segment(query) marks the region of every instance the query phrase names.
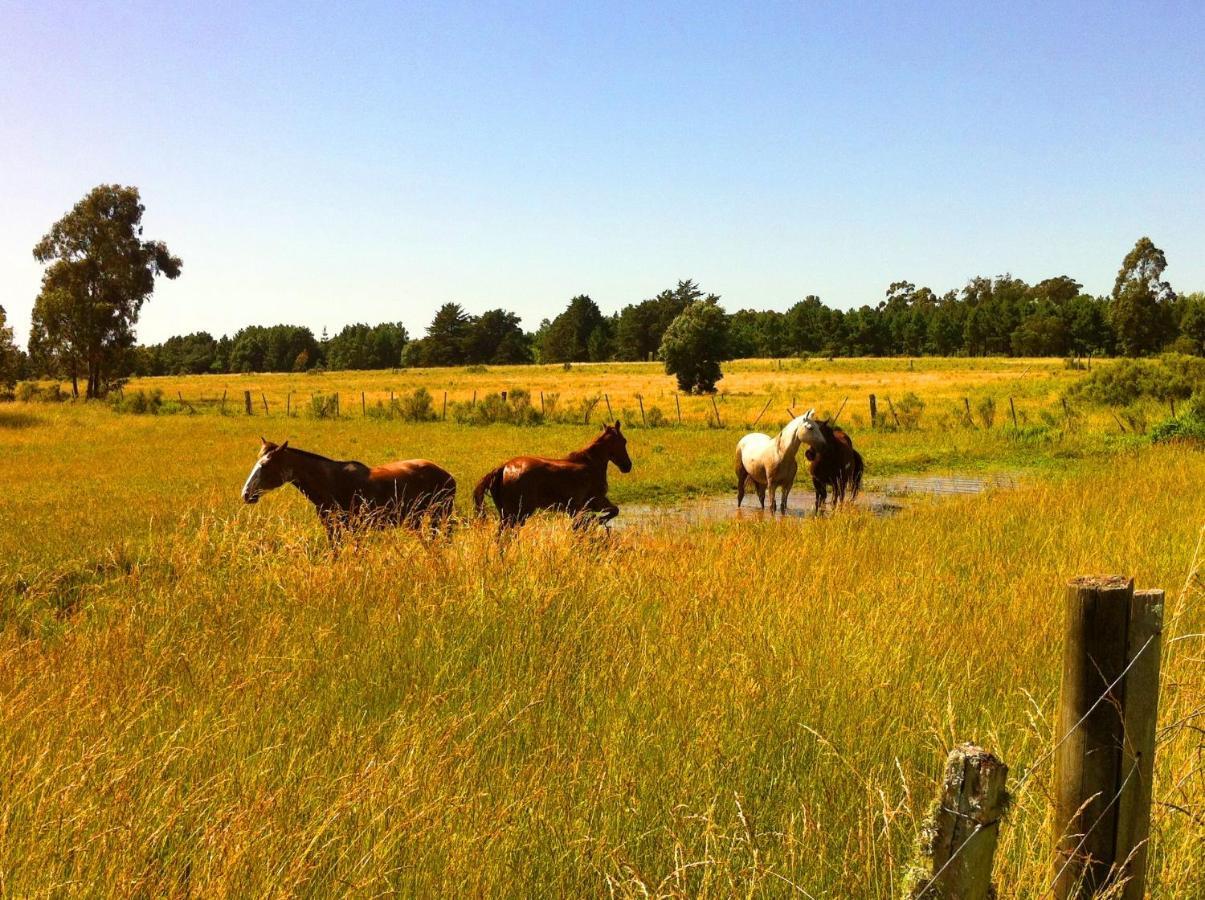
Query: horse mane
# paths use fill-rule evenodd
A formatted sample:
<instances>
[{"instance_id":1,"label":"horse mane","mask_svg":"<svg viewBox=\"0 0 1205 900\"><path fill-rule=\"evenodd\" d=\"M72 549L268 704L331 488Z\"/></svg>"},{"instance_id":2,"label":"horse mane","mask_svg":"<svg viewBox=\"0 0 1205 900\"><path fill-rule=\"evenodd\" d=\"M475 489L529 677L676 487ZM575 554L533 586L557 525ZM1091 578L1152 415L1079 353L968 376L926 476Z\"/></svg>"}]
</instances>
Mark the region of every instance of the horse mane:
<instances>
[{"instance_id":1,"label":"horse mane","mask_svg":"<svg viewBox=\"0 0 1205 900\"><path fill-rule=\"evenodd\" d=\"M291 453L313 460L323 462L340 464L355 463L359 465L364 465L355 460L338 460L315 453L291 446L286 449Z\"/></svg>"},{"instance_id":2,"label":"horse mane","mask_svg":"<svg viewBox=\"0 0 1205 900\"><path fill-rule=\"evenodd\" d=\"M593 456L592 451L596 449L608 436L608 431L603 431L594 437L589 444L578 450L573 451L566 455L566 459L575 460L585 457Z\"/></svg>"}]
</instances>

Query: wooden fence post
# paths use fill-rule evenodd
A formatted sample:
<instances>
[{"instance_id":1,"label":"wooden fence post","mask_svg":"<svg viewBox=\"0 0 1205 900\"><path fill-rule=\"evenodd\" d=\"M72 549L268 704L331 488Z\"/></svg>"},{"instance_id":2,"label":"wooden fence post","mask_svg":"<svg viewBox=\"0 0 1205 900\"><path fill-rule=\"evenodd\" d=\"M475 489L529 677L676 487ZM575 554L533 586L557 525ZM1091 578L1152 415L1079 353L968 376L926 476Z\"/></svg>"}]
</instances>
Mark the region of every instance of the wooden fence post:
<instances>
[{"instance_id":1,"label":"wooden fence post","mask_svg":"<svg viewBox=\"0 0 1205 900\"><path fill-rule=\"evenodd\" d=\"M339 418L340 414L340 397L339 392L335 392L334 397L335 414L335 418Z\"/></svg>"},{"instance_id":2,"label":"wooden fence post","mask_svg":"<svg viewBox=\"0 0 1205 900\"><path fill-rule=\"evenodd\" d=\"M362 416L366 416L366 401L365 392L362 390L361 394Z\"/></svg>"},{"instance_id":3,"label":"wooden fence post","mask_svg":"<svg viewBox=\"0 0 1205 900\"><path fill-rule=\"evenodd\" d=\"M291 417L291 391L287 391L286 396L286 418Z\"/></svg>"},{"instance_id":4,"label":"wooden fence post","mask_svg":"<svg viewBox=\"0 0 1205 900\"><path fill-rule=\"evenodd\" d=\"M953 748L946 761L943 782L937 801L921 828L915 861L906 875L903 895L910 900L984 900L995 895L991 882L992 864L999 831L999 824L1009 802L1005 789L1008 767L986 750L969 743Z\"/></svg>"},{"instance_id":5,"label":"wooden fence post","mask_svg":"<svg viewBox=\"0 0 1205 900\"><path fill-rule=\"evenodd\" d=\"M677 415L678 425L681 426L682 424L682 417L680 405L679 395L675 391L674 396L677 411Z\"/></svg>"},{"instance_id":6,"label":"wooden fence post","mask_svg":"<svg viewBox=\"0 0 1205 900\"><path fill-rule=\"evenodd\" d=\"M1015 430L1019 430L1014 402L1012 395L1009 398L1010 409L1011 415Z\"/></svg>"},{"instance_id":7,"label":"wooden fence post","mask_svg":"<svg viewBox=\"0 0 1205 900\"><path fill-rule=\"evenodd\" d=\"M722 423L716 402L714 393L710 394L711 401L716 418L717 427L722 427Z\"/></svg>"},{"instance_id":8,"label":"wooden fence post","mask_svg":"<svg viewBox=\"0 0 1205 900\"><path fill-rule=\"evenodd\" d=\"M755 428L757 424L760 420L768 408L771 403L773 399L772 397L767 400L765 405L759 414L755 419L750 427L751 428Z\"/></svg>"},{"instance_id":9,"label":"wooden fence post","mask_svg":"<svg viewBox=\"0 0 1205 900\"><path fill-rule=\"evenodd\" d=\"M221 400L221 405L220 409L223 414L225 413L226 402L227 396L227 389L224 388Z\"/></svg>"},{"instance_id":10,"label":"wooden fence post","mask_svg":"<svg viewBox=\"0 0 1205 900\"><path fill-rule=\"evenodd\" d=\"M1071 418L1071 412L1069 406L1065 397L1061 398L1062 407L1065 414L1066 421L1069 425Z\"/></svg>"},{"instance_id":11,"label":"wooden fence post","mask_svg":"<svg viewBox=\"0 0 1205 900\"><path fill-rule=\"evenodd\" d=\"M875 394L869 394L869 404L870 416L872 428L877 426L877 406ZM795 405L792 402L792 407Z\"/></svg>"},{"instance_id":12,"label":"wooden fence post","mask_svg":"<svg viewBox=\"0 0 1205 900\"><path fill-rule=\"evenodd\" d=\"M605 400L608 412L608 421L613 420L613 416L612 409L610 404L608 395L604 392L604 400Z\"/></svg>"},{"instance_id":13,"label":"wooden fence post","mask_svg":"<svg viewBox=\"0 0 1205 900\"><path fill-rule=\"evenodd\" d=\"M250 416L253 414L251 394L250 390L244 390L244 398L246 415Z\"/></svg>"},{"instance_id":14,"label":"wooden fence post","mask_svg":"<svg viewBox=\"0 0 1205 900\"><path fill-rule=\"evenodd\" d=\"M644 410L642 396L641 394L637 394L636 397L637 398L641 414L642 422L642 427L647 427L647 423Z\"/></svg>"},{"instance_id":15,"label":"wooden fence post","mask_svg":"<svg viewBox=\"0 0 1205 900\"><path fill-rule=\"evenodd\" d=\"M265 415L269 414L268 404L266 400L266 396L261 390L261 400L263 404Z\"/></svg>"},{"instance_id":16,"label":"wooden fence post","mask_svg":"<svg viewBox=\"0 0 1205 900\"><path fill-rule=\"evenodd\" d=\"M970 427L974 427L974 421L969 402L969 398L964 397L964 406L967 425Z\"/></svg>"},{"instance_id":17,"label":"wooden fence post","mask_svg":"<svg viewBox=\"0 0 1205 900\"><path fill-rule=\"evenodd\" d=\"M447 393L446 389L443 393L443 400L441 418L442 421L446 421L447 405ZM391 406L392 404L392 397L391 399Z\"/></svg>"},{"instance_id":18,"label":"wooden fence post","mask_svg":"<svg viewBox=\"0 0 1205 900\"><path fill-rule=\"evenodd\" d=\"M540 401L541 417L543 417L545 413L545 404L543 391L539 391Z\"/></svg>"},{"instance_id":19,"label":"wooden fence post","mask_svg":"<svg viewBox=\"0 0 1205 900\"><path fill-rule=\"evenodd\" d=\"M1076 578L1068 584L1065 605L1065 640L1057 732L1061 742L1055 749L1055 896L1061 900L1088 898L1126 878L1120 898L1138 900L1144 896L1159 683L1164 592L1133 590L1133 580L1120 575Z\"/></svg>"},{"instance_id":20,"label":"wooden fence post","mask_svg":"<svg viewBox=\"0 0 1205 900\"><path fill-rule=\"evenodd\" d=\"M1170 408L1171 412L1171 416L1173 419L1176 418L1176 414L1175 403L1174 398L1169 398Z\"/></svg>"},{"instance_id":21,"label":"wooden fence post","mask_svg":"<svg viewBox=\"0 0 1205 900\"><path fill-rule=\"evenodd\" d=\"M900 427L900 423L892 402L890 397L886 397L887 403L897 429Z\"/></svg>"}]
</instances>

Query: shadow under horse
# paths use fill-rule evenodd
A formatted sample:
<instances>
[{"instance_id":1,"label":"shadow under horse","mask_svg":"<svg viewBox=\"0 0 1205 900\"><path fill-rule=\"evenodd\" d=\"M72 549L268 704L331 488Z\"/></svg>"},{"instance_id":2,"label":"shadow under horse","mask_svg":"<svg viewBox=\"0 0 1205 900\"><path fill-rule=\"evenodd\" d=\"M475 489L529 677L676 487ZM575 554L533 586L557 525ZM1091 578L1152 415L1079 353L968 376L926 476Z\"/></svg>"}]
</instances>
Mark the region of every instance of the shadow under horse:
<instances>
[{"instance_id":1,"label":"shadow under horse","mask_svg":"<svg viewBox=\"0 0 1205 900\"><path fill-rule=\"evenodd\" d=\"M489 493L499 513L501 529L521 525L538 510L549 509L563 511L575 520L575 525L595 522L604 526L620 512L608 498L607 464L614 463L622 473L630 473L632 466L620 424L617 420L614 425L604 424L602 432L588 446L559 460L529 456L513 458L485 475L475 487L474 502L478 515L484 515L485 494Z\"/></svg>"},{"instance_id":2,"label":"shadow under horse","mask_svg":"<svg viewBox=\"0 0 1205 900\"><path fill-rule=\"evenodd\" d=\"M831 424L826 420L816 420L824 439L824 446L820 448L809 448L805 453L815 492L815 512L823 511L827 498L828 490L832 488L834 508L847 499L852 502L861 490L864 467L862 456L853 447L852 440L844 430Z\"/></svg>"},{"instance_id":3,"label":"shadow under horse","mask_svg":"<svg viewBox=\"0 0 1205 900\"><path fill-rule=\"evenodd\" d=\"M312 503L332 545L337 544L343 533L362 527L386 527L403 525L420 530L426 525L437 531L449 524L454 508L456 482L452 475L433 462L423 459L404 460L371 467L357 461L338 461L289 446L288 441L278 445L261 438L260 452L243 488L242 497L247 504L255 503L266 492L290 482Z\"/></svg>"}]
</instances>

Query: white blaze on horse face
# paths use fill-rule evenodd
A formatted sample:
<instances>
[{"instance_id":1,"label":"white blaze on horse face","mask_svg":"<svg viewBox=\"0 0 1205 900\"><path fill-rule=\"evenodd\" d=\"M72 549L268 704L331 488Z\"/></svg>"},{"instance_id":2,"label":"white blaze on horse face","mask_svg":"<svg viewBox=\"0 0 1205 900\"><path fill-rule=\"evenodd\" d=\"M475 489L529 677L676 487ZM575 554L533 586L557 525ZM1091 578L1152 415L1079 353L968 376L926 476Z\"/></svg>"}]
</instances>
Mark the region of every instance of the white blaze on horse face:
<instances>
[{"instance_id":1,"label":"white blaze on horse face","mask_svg":"<svg viewBox=\"0 0 1205 900\"><path fill-rule=\"evenodd\" d=\"M244 501L250 503L257 499L260 493L259 484L263 461L261 457L254 465L243 487L241 496Z\"/></svg>"},{"instance_id":2,"label":"white blaze on horse face","mask_svg":"<svg viewBox=\"0 0 1205 900\"><path fill-rule=\"evenodd\" d=\"M802 417L797 429L797 434L801 443L805 444L815 449L820 449L824 447L826 442L823 434L817 425L811 420L809 416Z\"/></svg>"}]
</instances>

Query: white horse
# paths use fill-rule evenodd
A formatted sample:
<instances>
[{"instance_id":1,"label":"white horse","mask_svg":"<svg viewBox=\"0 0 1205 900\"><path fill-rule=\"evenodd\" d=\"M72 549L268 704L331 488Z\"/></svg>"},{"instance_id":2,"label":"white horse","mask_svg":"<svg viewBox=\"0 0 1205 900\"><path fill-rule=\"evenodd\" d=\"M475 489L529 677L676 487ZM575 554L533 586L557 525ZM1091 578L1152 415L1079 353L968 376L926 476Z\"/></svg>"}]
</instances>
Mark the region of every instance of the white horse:
<instances>
[{"instance_id":1,"label":"white horse","mask_svg":"<svg viewBox=\"0 0 1205 900\"><path fill-rule=\"evenodd\" d=\"M738 509L741 505L745 494L747 480L752 480L763 509L767 487L769 491L771 512L775 511L775 489L781 489L778 511L785 512L789 493L796 477L798 465L795 457L801 444L805 444L814 449L824 449L826 440L814 420L814 409L809 409L806 413L791 420L775 438L759 432L747 434L738 442L735 461Z\"/></svg>"}]
</instances>

